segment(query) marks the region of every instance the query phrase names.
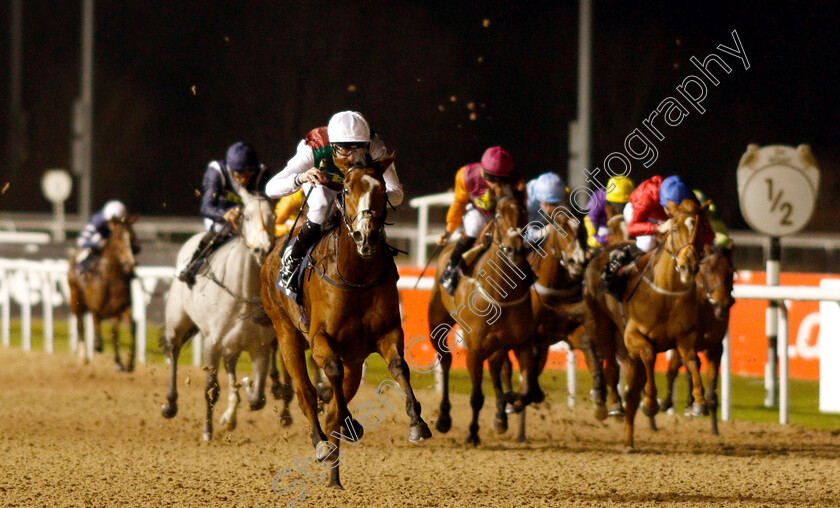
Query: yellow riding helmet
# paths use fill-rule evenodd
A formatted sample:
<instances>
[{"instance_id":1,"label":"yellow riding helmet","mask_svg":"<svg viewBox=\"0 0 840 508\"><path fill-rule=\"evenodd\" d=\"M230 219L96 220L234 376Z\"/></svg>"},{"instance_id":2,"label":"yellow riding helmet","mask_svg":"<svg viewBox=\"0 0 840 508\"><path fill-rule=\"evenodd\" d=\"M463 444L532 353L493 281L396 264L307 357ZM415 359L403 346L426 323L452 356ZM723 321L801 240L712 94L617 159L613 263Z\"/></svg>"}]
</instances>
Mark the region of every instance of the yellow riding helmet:
<instances>
[{"instance_id":1,"label":"yellow riding helmet","mask_svg":"<svg viewBox=\"0 0 840 508\"><path fill-rule=\"evenodd\" d=\"M608 202L623 203L627 203L630 199L631 194L635 188L633 181L629 178L620 178L611 177L606 187L606 198Z\"/></svg>"}]
</instances>

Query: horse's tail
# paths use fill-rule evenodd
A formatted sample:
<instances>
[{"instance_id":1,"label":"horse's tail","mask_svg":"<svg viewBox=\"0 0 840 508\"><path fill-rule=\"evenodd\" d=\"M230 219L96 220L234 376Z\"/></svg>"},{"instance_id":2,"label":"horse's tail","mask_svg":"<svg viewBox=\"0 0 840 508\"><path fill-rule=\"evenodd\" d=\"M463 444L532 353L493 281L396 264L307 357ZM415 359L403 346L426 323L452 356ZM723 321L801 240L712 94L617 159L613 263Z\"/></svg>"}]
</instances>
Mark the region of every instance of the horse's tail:
<instances>
[{"instance_id":1,"label":"horse's tail","mask_svg":"<svg viewBox=\"0 0 840 508\"><path fill-rule=\"evenodd\" d=\"M262 327L267 327L272 326L272 322L266 312L262 301L250 303L240 315L241 318Z\"/></svg>"}]
</instances>

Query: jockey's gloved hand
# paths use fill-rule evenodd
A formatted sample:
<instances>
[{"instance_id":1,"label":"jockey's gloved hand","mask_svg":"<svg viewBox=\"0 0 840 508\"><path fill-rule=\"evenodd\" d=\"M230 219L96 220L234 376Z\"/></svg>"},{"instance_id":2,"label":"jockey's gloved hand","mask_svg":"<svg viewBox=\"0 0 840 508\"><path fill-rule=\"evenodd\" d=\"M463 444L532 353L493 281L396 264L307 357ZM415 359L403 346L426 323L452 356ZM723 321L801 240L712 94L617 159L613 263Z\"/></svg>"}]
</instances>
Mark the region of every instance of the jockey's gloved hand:
<instances>
[{"instance_id":1,"label":"jockey's gloved hand","mask_svg":"<svg viewBox=\"0 0 840 508\"><path fill-rule=\"evenodd\" d=\"M439 238L437 242L437 244L442 246L447 244L449 239L450 233L446 231L444 231Z\"/></svg>"},{"instance_id":2,"label":"jockey's gloved hand","mask_svg":"<svg viewBox=\"0 0 840 508\"><path fill-rule=\"evenodd\" d=\"M226 222L235 223L239 216L241 212L241 208L237 207L233 207L235 208L231 208L224 213L223 218Z\"/></svg>"},{"instance_id":3,"label":"jockey's gloved hand","mask_svg":"<svg viewBox=\"0 0 840 508\"><path fill-rule=\"evenodd\" d=\"M658 226L658 232L661 234L667 234L671 228L671 220L669 219L664 222Z\"/></svg>"},{"instance_id":4,"label":"jockey's gloved hand","mask_svg":"<svg viewBox=\"0 0 840 508\"><path fill-rule=\"evenodd\" d=\"M318 168L311 168L305 172L300 174L295 178L295 182L299 184L305 183L309 183L312 185L317 185L327 183L328 179L324 173Z\"/></svg>"}]
</instances>

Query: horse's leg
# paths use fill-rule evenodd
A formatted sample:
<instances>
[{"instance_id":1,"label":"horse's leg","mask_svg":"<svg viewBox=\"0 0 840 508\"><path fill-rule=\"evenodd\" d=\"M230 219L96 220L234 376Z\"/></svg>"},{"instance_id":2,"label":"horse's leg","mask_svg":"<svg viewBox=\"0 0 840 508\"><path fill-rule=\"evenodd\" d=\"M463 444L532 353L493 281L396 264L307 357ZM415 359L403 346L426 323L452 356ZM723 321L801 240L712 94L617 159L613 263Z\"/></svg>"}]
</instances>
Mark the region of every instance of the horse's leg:
<instances>
[{"instance_id":1,"label":"horse's leg","mask_svg":"<svg viewBox=\"0 0 840 508\"><path fill-rule=\"evenodd\" d=\"M348 418L354 429L348 429L348 431L361 437L364 432L364 427L354 420L348 408L343 388L345 367L342 359L338 353L334 351L330 345L331 340L327 334L322 331L315 334L312 343L313 356L318 363L323 366L324 373L333 389L333 396L330 403L337 403L339 425L344 425Z\"/></svg>"},{"instance_id":2,"label":"horse's leg","mask_svg":"<svg viewBox=\"0 0 840 508\"><path fill-rule=\"evenodd\" d=\"M628 324L628 328L625 333L625 340L628 350L634 350L644 365L645 371L647 378L645 386L645 396L643 408L643 412L648 416L652 416L658 412L658 402L656 396L656 389L654 373L655 353L653 346L634 326ZM632 386L634 381L628 372L627 377L627 382Z\"/></svg>"},{"instance_id":3,"label":"horse's leg","mask_svg":"<svg viewBox=\"0 0 840 508\"><path fill-rule=\"evenodd\" d=\"M137 328L135 320L131 317L131 309L130 307L124 312L123 319L128 323L131 337L131 344L129 352L129 359L126 368L127 372L133 372L136 352L136 343L137 339L136 328Z\"/></svg>"},{"instance_id":4,"label":"horse's leg","mask_svg":"<svg viewBox=\"0 0 840 508\"><path fill-rule=\"evenodd\" d=\"M327 412L327 427L330 433L330 443L335 446L334 450L322 460L328 465L334 465L330 468L330 473L328 486L334 488L343 490L340 480L339 463L341 437L339 433L343 434L346 440L358 442L362 435L361 431L355 434L353 430L348 428L348 423L360 429L365 428L347 415L344 420L339 419L341 411L338 402L338 396L330 401ZM343 363L343 378L342 385L336 388L342 393L343 400L349 401L353 399L359 387L362 377L362 364L354 365ZM349 423L346 419L351 418Z\"/></svg>"},{"instance_id":5,"label":"horse's leg","mask_svg":"<svg viewBox=\"0 0 840 508\"><path fill-rule=\"evenodd\" d=\"M440 358L440 367L442 374L442 396L439 408L439 416L436 423L436 431L446 434L452 427L451 406L449 396L449 385L452 356L451 351L443 348L441 343L444 339L436 338L430 333L429 339ZM434 331L440 324L447 324L451 327L454 323L454 319L447 311L441 300L441 291L440 286L436 284L432 292L427 315L430 331Z\"/></svg>"},{"instance_id":6,"label":"horse's leg","mask_svg":"<svg viewBox=\"0 0 840 508\"><path fill-rule=\"evenodd\" d=\"M94 350L101 353L104 349L103 342L101 334L101 320L96 312L92 312L94 327Z\"/></svg>"},{"instance_id":7,"label":"horse's leg","mask_svg":"<svg viewBox=\"0 0 840 508\"><path fill-rule=\"evenodd\" d=\"M392 377L399 385L405 395L405 406L406 412L410 419L409 441L414 443L433 437L421 414L421 405L416 399L413 389L410 383L410 370L403 356L404 337L402 327L398 325L379 340L377 344L378 351L385 361Z\"/></svg>"},{"instance_id":8,"label":"horse's leg","mask_svg":"<svg viewBox=\"0 0 840 508\"><path fill-rule=\"evenodd\" d=\"M607 416L604 393L604 371L603 362L598 359L597 353L593 342L587 333L581 337L581 349L584 353L584 357L593 380L593 386L590 392L590 400L596 404L595 418L599 420L604 420Z\"/></svg>"},{"instance_id":9,"label":"horse's leg","mask_svg":"<svg viewBox=\"0 0 840 508\"><path fill-rule=\"evenodd\" d=\"M243 382L250 409L254 411L262 409L266 403L265 390L267 377L271 362L271 358L275 356L270 345L248 351L252 361L252 375Z\"/></svg>"},{"instance_id":10,"label":"horse's leg","mask_svg":"<svg viewBox=\"0 0 840 508\"><path fill-rule=\"evenodd\" d=\"M469 436L467 440L467 444L476 446L480 444L480 440L478 435L479 427L478 420L480 411L483 406L484 400L484 396L482 392L483 366L484 358L481 357L472 350L468 348L467 353L467 364L472 384L472 391L470 401L472 412L472 419L469 428Z\"/></svg>"},{"instance_id":11,"label":"horse's leg","mask_svg":"<svg viewBox=\"0 0 840 508\"><path fill-rule=\"evenodd\" d=\"M664 397L660 400L660 410L664 412L673 409L675 403L674 384L682 364L678 351L673 351L670 358L667 370L666 393Z\"/></svg>"},{"instance_id":12,"label":"horse's leg","mask_svg":"<svg viewBox=\"0 0 840 508\"><path fill-rule=\"evenodd\" d=\"M164 329L159 341L168 356L170 367L170 386L166 396L167 402L163 404L161 412L164 417L171 418L175 416L178 410L177 401L178 397L177 386L177 368L180 351L184 343L198 331L194 323L175 300L169 301L173 296L171 292L166 303L166 316Z\"/></svg>"},{"instance_id":13,"label":"horse's leg","mask_svg":"<svg viewBox=\"0 0 840 508\"><path fill-rule=\"evenodd\" d=\"M125 369L122 364L120 359L119 352L119 345L120 317L118 316L112 319L112 328L111 332L113 348L114 348L115 368L118 371L124 371Z\"/></svg>"},{"instance_id":14,"label":"horse's leg","mask_svg":"<svg viewBox=\"0 0 840 508\"><path fill-rule=\"evenodd\" d=\"M692 332L678 338L677 343L677 347L687 370L691 373L694 401L692 405L692 414L695 416L702 416L708 414L708 410L703 391L702 378L699 371L699 360L694 347L696 340L696 332Z\"/></svg>"},{"instance_id":15,"label":"horse's leg","mask_svg":"<svg viewBox=\"0 0 840 508\"><path fill-rule=\"evenodd\" d=\"M240 401L239 390L239 385L236 378L236 366L239 356L239 354L224 357L224 365L227 374L229 387L228 406L220 419L220 423L226 431L232 431L236 428L237 422L237 416L236 412Z\"/></svg>"},{"instance_id":16,"label":"horse's leg","mask_svg":"<svg viewBox=\"0 0 840 508\"><path fill-rule=\"evenodd\" d=\"M312 372L311 378L313 383L316 388L320 402L324 404L328 403L332 399L333 393L332 387L325 383L322 376L322 370L318 365L314 357L310 355L308 359L308 364L311 374Z\"/></svg>"},{"instance_id":17,"label":"horse's leg","mask_svg":"<svg viewBox=\"0 0 840 508\"><path fill-rule=\"evenodd\" d=\"M545 399L545 395L539 386L538 377L538 370L536 362L537 352L537 348L533 342L529 341L524 344L519 346L514 349L520 368L520 372L522 379L518 396L513 403L515 413L521 412L528 404L541 402Z\"/></svg>"},{"instance_id":18,"label":"horse's leg","mask_svg":"<svg viewBox=\"0 0 840 508\"><path fill-rule=\"evenodd\" d=\"M278 399L283 401L283 408L280 414L280 422L281 426L288 426L292 424L292 419L289 407L293 396L293 389L292 380L288 369L283 366L283 379L282 383L278 380L277 355L278 345L276 339L273 342L273 347L271 355L271 359L273 371L272 384L272 394ZM276 391L275 387L279 388Z\"/></svg>"},{"instance_id":19,"label":"horse's leg","mask_svg":"<svg viewBox=\"0 0 840 508\"><path fill-rule=\"evenodd\" d=\"M719 435L717 415L718 403L717 386L721 359L723 348L722 343L718 343L709 347L706 352L707 360L707 401L711 418L711 431L713 435Z\"/></svg>"},{"instance_id":20,"label":"horse's leg","mask_svg":"<svg viewBox=\"0 0 840 508\"><path fill-rule=\"evenodd\" d=\"M220 389L218 381L218 370L220 358L220 353L212 349L212 341L208 340L204 353L205 355L205 363L204 367L207 373L206 378L205 392L206 412L204 428L202 436L204 441L208 441L212 440L213 428L213 410L215 405L218 401Z\"/></svg>"},{"instance_id":21,"label":"horse's leg","mask_svg":"<svg viewBox=\"0 0 840 508\"><path fill-rule=\"evenodd\" d=\"M643 362L639 359L631 359L627 364L627 379L630 384L626 398L625 439L625 451L632 451L634 448L634 421L640 400L641 392L644 387L646 379L645 367Z\"/></svg>"},{"instance_id":22,"label":"horse's leg","mask_svg":"<svg viewBox=\"0 0 840 508\"><path fill-rule=\"evenodd\" d=\"M507 399L502 380L503 377L511 375L511 365L508 356L508 350L500 350L491 355L488 359L488 367L496 397L496 407L497 411L494 419L493 426L494 431L501 435L508 431L508 420L506 411ZM508 385L511 379L508 377Z\"/></svg>"},{"instance_id":23,"label":"horse's leg","mask_svg":"<svg viewBox=\"0 0 840 508\"><path fill-rule=\"evenodd\" d=\"M283 317L274 322L278 338L283 361L286 370L294 381L293 385L301 410L309 421L311 433L311 440L314 447L327 440L327 436L323 431L317 416L318 410L318 401L316 388L312 383L307 372L305 351L306 343L292 324Z\"/></svg>"}]
</instances>

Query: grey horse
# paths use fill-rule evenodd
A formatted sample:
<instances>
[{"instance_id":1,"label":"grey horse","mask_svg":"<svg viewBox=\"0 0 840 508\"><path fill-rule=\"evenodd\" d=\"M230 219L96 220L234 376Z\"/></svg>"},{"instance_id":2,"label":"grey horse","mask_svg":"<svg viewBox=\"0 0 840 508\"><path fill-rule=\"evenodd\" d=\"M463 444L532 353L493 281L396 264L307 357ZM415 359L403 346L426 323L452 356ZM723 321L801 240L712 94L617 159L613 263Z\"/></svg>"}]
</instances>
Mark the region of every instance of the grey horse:
<instances>
[{"instance_id":1,"label":"grey horse","mask_svg":"<svg viewBox=\"0 0 840 508\"><path fill-rule=\"evenodd\" d=\"M206 378L205 398L207 405L206 418L202 436L205 441L211 440L213 432L213 408L218 400L220 390L217 375L220 361L223 357L229 383L228 407L219 422L228 431L236 427L236 414L239 398L235 369L240 353L247 351L253 364L253 381L246 378L242 382L252 411L265 406L265 384L268 371L272 367L272 391L278 399L283 391L279 385L274 360L277 342L275 333L270 322L252 318L254 305L260 305L260 269L274 242L274 215L271 204L265 197L252 195L242 191L243 207L236 225L239 234L212 254L203 265L192 289L178 279L173 279L166 301L164 330L160 340L163 348L168 354L171 370L170 387L162 411L163 417L172 418L177 412L177 365L181 347L200 330L203 337L203 362ZM197 234L188 240L178 253L178 266L183 265L197 246L202 234Z\"/></svg>"}]
</instances>

